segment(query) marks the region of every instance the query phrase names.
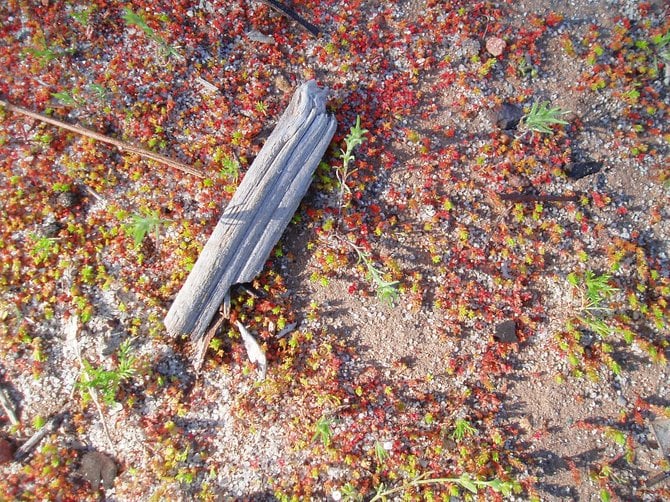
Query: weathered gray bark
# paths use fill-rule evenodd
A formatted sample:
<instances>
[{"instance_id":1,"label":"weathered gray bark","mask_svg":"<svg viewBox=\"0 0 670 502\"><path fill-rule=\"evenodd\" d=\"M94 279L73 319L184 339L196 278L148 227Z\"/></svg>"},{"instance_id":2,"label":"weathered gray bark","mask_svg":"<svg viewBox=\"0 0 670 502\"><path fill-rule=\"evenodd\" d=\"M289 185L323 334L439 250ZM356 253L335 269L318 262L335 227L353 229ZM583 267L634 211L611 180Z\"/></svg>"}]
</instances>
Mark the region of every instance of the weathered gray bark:
<instances>
[{"instance_id":1,"label":"weathered gray bark","mask_svg":"<svg viewBox=\"0 0 670 502\"><path fill-rule=\"evenodd\" d=\"M229 289L234 284L248 282L260 273L268 256L289 222L310 185L313 173L331 140L336 128L335 118L324 110L328 90L318 88L314 81L308 81L297 89L290 103L233 196L180 291L174 301L164 321L167 331L172 335L189 334L195 342L202 337Z\"/></svg>"}]
</instances>

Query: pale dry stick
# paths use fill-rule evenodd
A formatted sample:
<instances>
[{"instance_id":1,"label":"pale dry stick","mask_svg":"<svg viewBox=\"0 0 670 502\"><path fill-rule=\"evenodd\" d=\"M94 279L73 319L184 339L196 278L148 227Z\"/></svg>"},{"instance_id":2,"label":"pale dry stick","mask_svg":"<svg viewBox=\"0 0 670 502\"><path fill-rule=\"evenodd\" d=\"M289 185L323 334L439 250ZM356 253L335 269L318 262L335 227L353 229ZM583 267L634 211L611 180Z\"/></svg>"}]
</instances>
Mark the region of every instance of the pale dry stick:
<instances>
[{"instance_id":1,"label":"pale dry stick","mask_svg":"<svg viewBox=\"0 0 670 502\"><path fill-rule=\"evenodd\" d=\"M12 425L16 426L20 423L16 415L14 404L12 402L6 389L0 386L0 404Z\"/></svg>"},{"instance_id":2,"label":"pale dry stick","mask_svg":"<svg viewBox=\"0 0 670 502\"><path fill-rule=\"evenodd\" d=\"M195 82L199 84L202 88L210 93L216 93L220 92L219 88L217 87L213 84L201 77L195 77Z\"/></svg>"},{"instance_id":3,"label":"pale dry stick","mask_svg":"<svg viewBox=\"0 0 670 502\"><path fill-rule=\"evenodd\" d=\"M202 178L206 176L200 171L191 167L162 155L107 136L80 126L66 123L61 121L10 103L4 100L0 99L0 107L4 107L9 111L21 114L29 117L70 131L109 144L111 144L123 151L127 151L148 159L167 165L181 171Z\"/></svg>"},{"instance_id":4,"label":"pale dry stick","mask_svg":"<svg viewBox=\"0 0 670 502\"><path fill-rule=\"evenodd\" d=\"M499 193L498 195L501 200L520 202L578 202L580 198L580 194L568 195L534 194L530 193Z\"/></svg>"},{"instance_id":5,"label":"pale dry stick","mask_svg":"<svg viewBox=\"0 0 670 502\"><path fill-rule=\"evenodd\" d=\"M72 341L81 370L79 377L89 378L84 371L85 366L84 365L77 336L78 326L77 318L73 316L69 320L65 328L66 334L66 338ZM115 451L115 448L99 401L96 388L90 387L87 390L98 411L103 428L111 451Z\"/></svg>"},{"instance_id":6,"label":"pale dry stick","mask_svg":"<svg viewBox=\"0 0 670 502\"><path fill-rule=\"evenodd\" d=\"M107 202L107 200L89 187L87 186L85 186L86 191L89 193L100 202L104 204L108 203Z\"/></svg>"},{"instance_id":7,"label":"pale dry stick","mask_svg":"<svg viewBox=\"0 0 670 502\"><path fill-rule=\"evenodd\" d=\"M69 408L69 403L66 403L37 431L20 447L14 452L14 461L21 461L27 457L30 453L42 440L47 435L55 431L62 422Z\"/></svg>"}]
</instances>

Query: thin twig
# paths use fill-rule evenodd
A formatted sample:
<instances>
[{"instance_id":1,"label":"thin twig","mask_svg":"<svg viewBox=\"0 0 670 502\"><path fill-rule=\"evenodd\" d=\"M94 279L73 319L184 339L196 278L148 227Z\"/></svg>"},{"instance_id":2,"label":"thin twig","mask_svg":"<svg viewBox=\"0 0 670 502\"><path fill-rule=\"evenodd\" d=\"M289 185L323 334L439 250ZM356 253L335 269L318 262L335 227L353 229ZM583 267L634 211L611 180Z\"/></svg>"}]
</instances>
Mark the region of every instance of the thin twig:
<instances>
[{"instance_id":1,"label":"thin twig","mask_svg":"<svg viewBox=\"0 0 670 502\"><path fill-rule=\"evenodd\" d=\"M100 202L106 204L107 202L107 200L103 197L98 194L94 190L87 186L85 186L86 191L89 193Z\"/></svg>"},{"instance_id":2,"label":"thin twig","mask_svg":"<svg viewBox=\"0 0 670 502\"><path fill-rule=\"evenodd\" d=\"M39 113L33 112L27 109L10 103L4 100L0 99L0 105L12 112L22 114L29 117L85 136L102 142L114 145L123 151L127 151L169 166L197 177L204 178L205 176L202 172L184 164L157 153L141 148L120 140L115 139L80 126L66 123Z\"/></svg>"},{"instance_id":3,"label":"thin twig","mask_svg":"<svg viewBox=\"0 0 670 502\"><path fill-rule=\"evenodd\" d=\"M61 423L69 407L69 403L66 403L55 414L18 449L14 452L14 460L21 461L27 457L30 453L42 440L46 436L56 430Z\"/></svg>"},{"instance_id":4,"label":"thin twig","mask_svg":"<svg viewBox=\"0 0 670 502\"><path fill-rule=\"evenodd\" d=\"M220 92L219 88L213 84L201 77L195 77L195 82L199 84L202 88L210 93L216 93Z\"/></svg>"},{"instance_id":5,"label":"thin twig","mask_svg":"<svg viewBox=\"0 0 670 502\"><path fill-rule=\"evenodd\" d=\"M194 351L193 360L192 360L194 368L197 374L199 374L203 364L206 353L209 347L210 342L222 324L228 317L219 312L215 318L210 324L210 327L202 339L197 342Z\"/></svg>"},{"instance_id":6,"label":"thin twig","mask_svg":"<svg viewBox=\"0 0 670 502\"><path fill-rule=\"evenodd\" d=\"M298 23L315 37L319 35L320 31L316 26L312 24L308 21L303 18L292 9L276 0L259 0L262 2L286 16L289 17Z\"/></svg>"},{"instance_id":7,"label":"thin twig","mask_svg":"<svg viewBox=\"0 0 670 502\"><path fill-rule=\"evenodd\" d=\"M15 407L11 400L9 395L6 389L0 386L0 404L12 425L19 425L19 421L16 414Z\"/></svg>"},{"instance_id":8,"label":"thin twig","mask_svg":"<svg viewBox=\"0 0 670 502\"><path fill-rule=\"evenodd\" d=\"M501 200L505 200L519 202L575 202L579 201L579 194L571 195L546 195L522 193L514 193L510 194L497 194Z\"/></svg>"},{"instance_id":9,"label":"thin twig","mask_svg":"<svg viewBox=\"0 0 670 502\"><path fill-rule=\"evenodd\" d=\"M81 369L80 376L88 380L88 377L84 371L85 366L81 355L81 351L77 336L78 326L77 318L73 316L70 318L69 323L66 327L66 339L71 340L73 343L76 355ZM87 390L99 414L102 425L111 451L115 451L114 444L111 438L111 435L107 426L104 414L98 398L97 390L90 386Z\"/></svg>"}]
</instances>

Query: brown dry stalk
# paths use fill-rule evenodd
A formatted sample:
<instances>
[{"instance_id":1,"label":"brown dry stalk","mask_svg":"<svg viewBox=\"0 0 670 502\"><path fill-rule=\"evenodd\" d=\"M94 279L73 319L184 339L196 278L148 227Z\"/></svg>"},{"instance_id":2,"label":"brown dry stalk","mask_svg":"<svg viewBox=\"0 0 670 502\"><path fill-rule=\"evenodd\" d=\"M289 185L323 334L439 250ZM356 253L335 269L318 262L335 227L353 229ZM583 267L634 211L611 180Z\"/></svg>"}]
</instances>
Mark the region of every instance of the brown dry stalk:
<instances>
[{"instance_id":1,"label":"brown dry stalk","mask_svg":"<svg viewBox=\"0 0 670 502\"><path fill-rule=\"evenodd\" d=\"M126 142L109 137L81 126L66 123L39 113L33 112L25 108L12 104L0 99L0 105L9 111L21 114L29 117L82 135L102 142L114 145L123 151L127 151L169 166L189 174L202 178L206 177L202 172L177 161L171 159L167 157L133 145Z\"/></svg>"},{"instance_id":2,"label":"brown dry stalk","mask_svg":"<svg viewBox=\"0 0 670 502\"><path fill-rule=\"evenodd\" d=\"M519 202L575 202L579 201L579 195L549 195L522 193L513 193L509 194L497 194L501 200L505 200Z\"/></svg>"}]
</instances>

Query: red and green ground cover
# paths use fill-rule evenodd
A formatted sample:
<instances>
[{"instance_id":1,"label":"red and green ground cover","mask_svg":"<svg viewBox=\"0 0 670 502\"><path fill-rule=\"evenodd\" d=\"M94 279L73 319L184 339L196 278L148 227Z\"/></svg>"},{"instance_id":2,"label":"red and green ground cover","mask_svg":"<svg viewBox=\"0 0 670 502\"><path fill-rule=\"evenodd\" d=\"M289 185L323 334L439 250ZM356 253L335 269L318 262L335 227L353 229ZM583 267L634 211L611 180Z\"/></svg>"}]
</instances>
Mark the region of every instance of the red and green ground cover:
<instances>
[{"instance_id":1,"label":"red and green ground cover","mask_svg":"<svg viewBox=\"0 0 670 502\"><path fill-rule=\"evenodd\" d=\"M323 31L317 38L259 1L160 2L8 1L0 7L0 99L163 153L204 173L202 179L0 108L0 308L1 384L18 407L20 423L2 422L3 446L11 452L65 404L67 416L24 462L3 462L0 492L8 499L116 499L120 500L235 499L426 499L655 500L670 497L668 482L645 483L669 467L649 431L650 421L670 417L668 301L670 286L668 252L670 16L665 2L574 2L558 8L542 1L300 1L292 6ZM188 341L168 339L161 321L232 194L299 82L313 78L331 90L330 108L340 125L306 198L255 284L256 296L234 289L231 318L212 341L200 375L190 367ZM233 321L241 320L262 344L270 362L266 380L258 382ZM96 491L81 459L89 451L105 452L118 466L118 476ZM530 116L506 129L499 123L504 106L528 115L540 102L567 112L535 131ZM341 153L359 116L364 139L346 162ZM601 170L577 180L573 170L587 161Z\"/></svg>"}]
</instances>

